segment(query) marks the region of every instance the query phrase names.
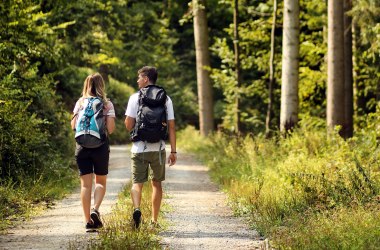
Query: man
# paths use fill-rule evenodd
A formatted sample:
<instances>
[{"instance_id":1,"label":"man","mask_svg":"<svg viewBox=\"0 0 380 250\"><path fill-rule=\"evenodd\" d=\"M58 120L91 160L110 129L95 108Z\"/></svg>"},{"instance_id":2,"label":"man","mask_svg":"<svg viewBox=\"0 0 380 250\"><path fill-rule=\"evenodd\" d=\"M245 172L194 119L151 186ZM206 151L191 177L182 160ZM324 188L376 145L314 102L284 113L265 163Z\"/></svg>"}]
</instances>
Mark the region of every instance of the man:
<instances>
[{"instance_id":1,"label":"man","mask_svg":"<svg viewBox=\"0 0 380 250\"><path fill-rule=\"evenodd\" d=\"M131 190L131 196L134 208L133 216L133 220L135 224L135 228L138 228L141 222L141 214L140 207L143 184L148 180L148 169L151 168L152 200L152 214L151 223L156 226L161 204L162 196L162 181L165 180L165 160L166 156L165 147L165 141L162 139L157 142L147 142L135 137L131 139L134 141L131 149L132 155L132 178L133 182ZM135 126L137 119L142 119L137 117L141 103L139 100L140 91L151 87L150 85L155 85L158 75L155 67L145 66L138 71L138 78L137 82L140 90L130 97L125 115L126 115L125 124L128 131L133 131L132 136L136 134L138 128ZM174 114L172 101L169 96L166 96L165 102L167 117L168 132L171 151L167 161L170 166L174 165L177 159L176 150L176 136Z\"/></svg>"}]
</instances>

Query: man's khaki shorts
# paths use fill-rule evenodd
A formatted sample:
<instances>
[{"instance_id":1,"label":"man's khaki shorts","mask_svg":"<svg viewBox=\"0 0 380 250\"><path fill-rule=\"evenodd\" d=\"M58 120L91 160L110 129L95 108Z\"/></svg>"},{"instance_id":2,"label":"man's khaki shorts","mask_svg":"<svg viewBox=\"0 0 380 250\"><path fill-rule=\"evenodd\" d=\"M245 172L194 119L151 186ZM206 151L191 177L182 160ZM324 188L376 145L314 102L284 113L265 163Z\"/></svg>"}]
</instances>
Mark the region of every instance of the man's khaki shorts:
<instances>
[{"instance_id":1,"label":"man's khaki shorts","mask_svg":"<svg viewBox=\"0 0 380 250\"><path fill-rule=\"evenodd\" d=\"M166 151L162 149L160 158L160 152L154 152L132 153L131 161L132 171L132 177L133 183L143 183L148 181L149 171L150 167L150 178L154 181L165 181L165 167Z\"/></svg>"}]
</instances>

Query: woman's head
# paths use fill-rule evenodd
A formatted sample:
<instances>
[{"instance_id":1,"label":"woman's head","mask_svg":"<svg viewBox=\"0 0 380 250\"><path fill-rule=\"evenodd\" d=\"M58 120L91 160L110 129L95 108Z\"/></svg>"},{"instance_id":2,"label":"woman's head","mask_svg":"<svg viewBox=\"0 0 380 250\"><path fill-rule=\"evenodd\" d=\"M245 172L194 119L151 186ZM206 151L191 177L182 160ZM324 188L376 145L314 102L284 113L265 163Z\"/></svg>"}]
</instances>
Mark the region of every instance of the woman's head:
<instances>
[{"instance_id":1,"label":"woman's head","mask_svg":"<svg viewBox=\"0 0 380 250\"><path fill-rule=\"evenodd\" d=\"M104 100L106 100L105 86L104 81L102 77L99 73L95 73L90 75L85 79L83 87L82 96L82 97L87 98L92 96L95 97L99 97Z\"/></svg>"}]
</instances>

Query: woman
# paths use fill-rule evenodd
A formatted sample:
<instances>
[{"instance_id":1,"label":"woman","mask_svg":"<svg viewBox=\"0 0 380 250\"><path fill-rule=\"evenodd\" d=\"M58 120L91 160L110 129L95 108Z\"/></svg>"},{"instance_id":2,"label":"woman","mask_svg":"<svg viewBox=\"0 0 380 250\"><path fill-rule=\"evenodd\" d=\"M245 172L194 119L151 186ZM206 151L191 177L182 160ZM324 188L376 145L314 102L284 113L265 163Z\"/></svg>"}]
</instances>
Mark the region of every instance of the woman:
<instances>
[{"instance_id":1,"label":"woman","mask_svg":"<svg viewBox=\"0 0 380 250\"><path fill-rule=\"evenodd\" d=\"M75 131L79 112L83 110L91 99L92 98L99 98L103 104L103 116L105 120L106 136L105 142L100 146L96 148L87 148L76 143L76 150L75 154L81 181L81 200L86 224L85 227L87 231L90 231L102 227L102 222L100 218L99 208L106 192L106 181L108 172L109 154L110 150L109 149L108 134L111 134L115 128L115 111L112 102L106 98L105 87L104 81L102 77L98 72L87 77L84 84L81 98L77 101L73 112L74 114L71 122L71 126ZM95 175L94 204L93 208L91 210L91 205L92 185L93 175Z\"/></svg>"}]
</instances>

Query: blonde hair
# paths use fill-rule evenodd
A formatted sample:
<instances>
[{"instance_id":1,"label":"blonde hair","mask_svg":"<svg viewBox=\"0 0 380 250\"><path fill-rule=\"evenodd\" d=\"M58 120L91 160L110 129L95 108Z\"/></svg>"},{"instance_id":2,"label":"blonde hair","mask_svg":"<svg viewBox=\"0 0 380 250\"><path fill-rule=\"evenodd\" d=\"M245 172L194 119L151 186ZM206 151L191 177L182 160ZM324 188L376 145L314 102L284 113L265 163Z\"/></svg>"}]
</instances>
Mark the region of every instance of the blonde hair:
<instances>
[{"instance_id":1,"label":"blonde hair","mask_svg":"<svg viewBox=\"0 0 380 250\"><path fill-rule=\"evenodd\" d=\"M104 102L107 102L106 94L105 89L105 84L102 76L99 73L95 73L90 75L85 79L83 87L82 96L84 98L93 97L97 97L101 98Z\"/></svg>"}]
</instances>

